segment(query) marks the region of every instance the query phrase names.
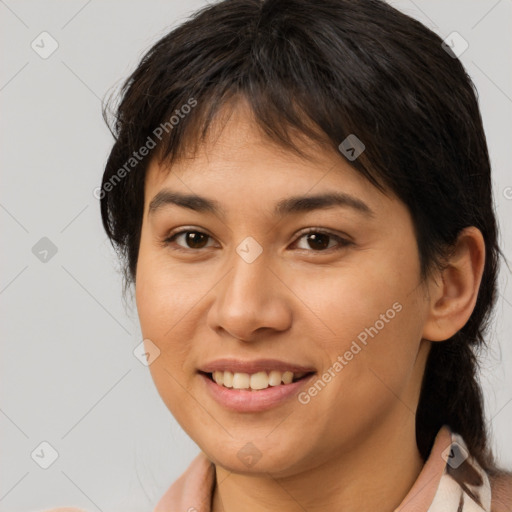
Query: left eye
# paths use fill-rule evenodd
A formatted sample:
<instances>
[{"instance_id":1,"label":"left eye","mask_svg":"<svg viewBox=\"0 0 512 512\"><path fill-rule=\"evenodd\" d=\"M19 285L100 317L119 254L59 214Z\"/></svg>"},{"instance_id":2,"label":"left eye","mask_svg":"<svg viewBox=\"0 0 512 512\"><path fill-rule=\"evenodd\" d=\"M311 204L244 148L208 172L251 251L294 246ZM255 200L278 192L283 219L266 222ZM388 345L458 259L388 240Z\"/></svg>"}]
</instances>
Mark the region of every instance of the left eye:
<instances>
[{"instance_id":1,"label":"left eye","mask_svg":"<svg viewBox=\"0 0 512 512\"><path fill-rule=\"evenodd\" d=\"M315 252L320 252L328 250L337 245L339 250L351 244L351 242L337 235L331 233L312 229L298 237L294 244L301 240L305 239L311 249ZM207 247L207 243L211 236L203 232L195 230L184 230L170 236L164 240L164 245L170 245L176 243L178 250L198 250ZM185 245L174 242L181 237L184 241ZM304 247L298 247L303 250Z\"/></svg>"},{"instance_id":2,"label":"left eye","mask_svg":"<svg viewBox=\"0 0 512 512\"><path fill-rule=\"evenodd\" d=\"M299 241L304 238L311 248L313 248L315 252L321 252L332 248L336 243L329 245L329 238L332 241L337 242L341 249L346 246L350 245L351 242L337 235L327 232L315 230L311 230L303 234L298 238L298 242Z\"/></svg>"}]
</instances>

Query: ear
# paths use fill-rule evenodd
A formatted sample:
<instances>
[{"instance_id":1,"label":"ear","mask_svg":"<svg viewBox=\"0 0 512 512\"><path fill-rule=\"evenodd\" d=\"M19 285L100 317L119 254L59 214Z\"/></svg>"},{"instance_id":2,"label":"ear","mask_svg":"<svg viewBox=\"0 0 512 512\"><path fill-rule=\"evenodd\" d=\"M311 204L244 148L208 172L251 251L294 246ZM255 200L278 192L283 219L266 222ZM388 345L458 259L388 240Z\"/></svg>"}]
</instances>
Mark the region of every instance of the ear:
<instances>
[{"instance_id":1,"label":"ear","mask_svg":"<svg viewBox=\"0 0 512 512\"><path fill-rule=\"evenodd\" d=\"M422 337L427 340L434 341L442 341L450 338L466 324L472 313L475 306L482 277L485 261L485 243L482 234L478 228L472 226L463 229L459 235L453 252L449 258L443 271L438 273L435 279L431 279L428 284L429 297L428 298L429 304Z\"/></svg>"}]
</instances>

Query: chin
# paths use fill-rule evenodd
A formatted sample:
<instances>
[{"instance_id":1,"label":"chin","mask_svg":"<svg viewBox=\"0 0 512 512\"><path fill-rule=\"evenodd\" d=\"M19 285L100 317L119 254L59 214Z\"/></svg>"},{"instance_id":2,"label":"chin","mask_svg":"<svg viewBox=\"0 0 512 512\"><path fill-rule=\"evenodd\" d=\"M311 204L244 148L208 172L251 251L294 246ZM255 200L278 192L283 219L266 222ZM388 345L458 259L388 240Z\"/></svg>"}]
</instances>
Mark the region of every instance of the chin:
<instances>
[{"instance_id":1,"label":"chin","mask_svg":"<svg viewBox=\"0 0 512 512\"><path fill-rule=\"evenodd\" d=\"M269 473L273 475L282 477L294 474L300 465L303 458L297 451L297 446L301 444L301 440L293 441L288 437L286 444L282 443L270 442L264 438L252 441L244 439L239 441L230 438L227 443L214 442L211 450L206 446L201 448L214 464L219 466L230 472L241 474L259 474Z\"/></svg>"}]
</instances>

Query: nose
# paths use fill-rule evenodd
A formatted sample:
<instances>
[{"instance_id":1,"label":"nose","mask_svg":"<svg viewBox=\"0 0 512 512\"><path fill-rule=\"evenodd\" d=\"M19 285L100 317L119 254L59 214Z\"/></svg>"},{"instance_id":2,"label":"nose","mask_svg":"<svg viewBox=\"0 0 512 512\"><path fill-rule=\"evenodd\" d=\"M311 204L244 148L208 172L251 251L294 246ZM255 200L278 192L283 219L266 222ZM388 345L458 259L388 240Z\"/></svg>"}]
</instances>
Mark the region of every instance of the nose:
<instances>
[{"instance_id":1,"label":"nose","mask_svg":"<svg viewBox=\"0 0 512 512\"><path fill-rule=\"evenodd\" d=\"M292 317L290 291L276 271L270 267L266 258L262 254L254 261L249 263L235 253L232 266L225 276L214 289L215 299L208 313L208 326L222 336L228 334L232 337L245 342L252 342L268 336L273 332L283 332L290 328Z\"/></svg>"}]
</instances>

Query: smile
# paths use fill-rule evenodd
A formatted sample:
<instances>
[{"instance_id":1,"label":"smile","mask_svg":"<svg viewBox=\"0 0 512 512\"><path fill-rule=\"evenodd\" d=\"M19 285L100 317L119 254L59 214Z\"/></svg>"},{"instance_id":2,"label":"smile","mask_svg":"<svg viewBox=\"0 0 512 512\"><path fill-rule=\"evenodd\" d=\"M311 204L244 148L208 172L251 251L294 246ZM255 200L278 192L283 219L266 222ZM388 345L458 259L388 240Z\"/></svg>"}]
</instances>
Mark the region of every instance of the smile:
<instances>
[{"instance_id":1,"label":"smile","mask_svg":"<svg viewBox=\"0 0 512 512\"><path fill-rule=\"evenodd\" d=\"M211 373L207 374L215 383L222 387L241 390L250 390L257 391L272 387L291 384L309 374L306 372L299 372L295 373L290 371L286 371L282 372L277 370L261 371L251 374L247 373L224 371L218 370Z\"/></svg>"}]
</instances>

